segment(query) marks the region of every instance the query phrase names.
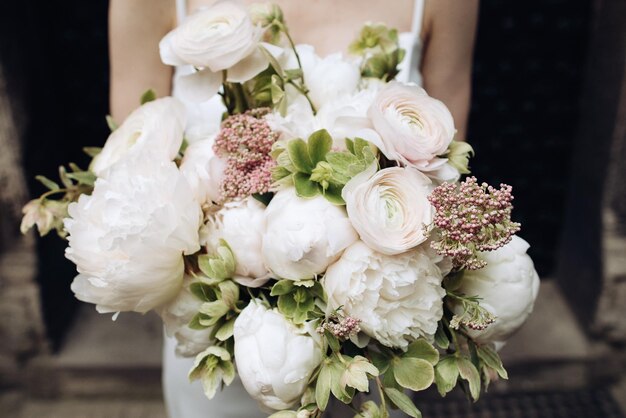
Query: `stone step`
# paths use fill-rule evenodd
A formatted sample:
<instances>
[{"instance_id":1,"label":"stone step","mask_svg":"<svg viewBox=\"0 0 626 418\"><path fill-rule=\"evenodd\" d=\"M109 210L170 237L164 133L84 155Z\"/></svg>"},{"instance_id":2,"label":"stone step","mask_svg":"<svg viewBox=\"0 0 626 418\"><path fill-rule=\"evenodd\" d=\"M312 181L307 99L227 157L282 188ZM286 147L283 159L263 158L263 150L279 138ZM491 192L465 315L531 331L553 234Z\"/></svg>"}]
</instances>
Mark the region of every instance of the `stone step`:
<instances>
[{"instance_id":1,"label":"stone step","mask_svg":"<svg viewBox=\"0 0 626 418\"><path fill-rule=\"evenodd\" d=\"M28 367L29 390L34 397L67 397L118 396L127 397L146 396L161 397L161 384L162 323L155 314L140 315L133 313L122 313L114 322L111 315L101 315L96 312L92 305L85 304L79 311L74 325L68 334L58 353L54 355L37 358Z\"/></svg>"}]
</instances>

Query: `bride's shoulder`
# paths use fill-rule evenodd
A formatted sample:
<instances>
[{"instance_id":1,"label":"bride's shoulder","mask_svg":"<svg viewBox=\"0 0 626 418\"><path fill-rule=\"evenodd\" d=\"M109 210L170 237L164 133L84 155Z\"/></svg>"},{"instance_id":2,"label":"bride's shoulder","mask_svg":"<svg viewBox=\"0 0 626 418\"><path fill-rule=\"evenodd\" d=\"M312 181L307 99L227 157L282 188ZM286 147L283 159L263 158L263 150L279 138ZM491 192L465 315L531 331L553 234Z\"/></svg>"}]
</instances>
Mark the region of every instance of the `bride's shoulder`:
<instances>
[{"instance_id":1,"label":"bride's shoulder","mask_svg":"<svg viewBox=\"0 0 626 418\"><path fill-rule=\"evenodd\" d=\"M135 28L137 33L143 31L147 33L157 31L169 30L175 26L176 22L176 0L110 0L109 5L109 24L118 27L122 27Z\"/></svg>"}]
</instances>

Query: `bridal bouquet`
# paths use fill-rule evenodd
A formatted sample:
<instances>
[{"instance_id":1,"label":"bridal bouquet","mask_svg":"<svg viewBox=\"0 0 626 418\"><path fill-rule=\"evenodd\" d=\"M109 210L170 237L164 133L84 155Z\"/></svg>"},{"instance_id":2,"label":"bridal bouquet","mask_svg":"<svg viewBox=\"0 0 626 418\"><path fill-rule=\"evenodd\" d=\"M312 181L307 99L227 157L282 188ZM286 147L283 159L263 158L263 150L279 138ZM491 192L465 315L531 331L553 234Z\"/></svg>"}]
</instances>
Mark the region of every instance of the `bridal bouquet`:
<instances>
[{"instance_id":1,"label":"bridal bouquet","mask_svg":"<svg viewBox=\"0 0 626 418\"><path fill-rule=\"evenodd\" d=\"M160 42L163 62L189 69L176 82L176 97L156 99L153 92L144 93L141 106L119 126L109 119L112 132L103 149L85 149L94 158L86 171L73 164L60 168L60 183L38 177L50 190L24 207L23 231L36 224L42 235L54 229L68 241L66 256L76 264L78 273L71 286L78 299L94 304L100 313L158 311L169 334L178 340L177 354L196 357L190 379L201 379L207 398L239 375L248 393L276 418L322 417L331 396L354 407L356 417L386 417L393 407L415 418L421 415L407 391L422 391L434 384L442 396L459 386L475 401L493 378L508 378L496 349L527 319L537 294L538 279L524 241L515 235L520 225L511 221L511 186L492 187L467 176L471 146L454 140L455 128L449 109L418 86L394 80L405 52L399 47L397 31L380 24L367 24L350 47L350 55L317 56L310 46L294 44L278 7L264 4L247 9L237 3L223 1L188 18ZM379 394L376 401L355 395L372 390Z\"/></svg>"}]
</instances>

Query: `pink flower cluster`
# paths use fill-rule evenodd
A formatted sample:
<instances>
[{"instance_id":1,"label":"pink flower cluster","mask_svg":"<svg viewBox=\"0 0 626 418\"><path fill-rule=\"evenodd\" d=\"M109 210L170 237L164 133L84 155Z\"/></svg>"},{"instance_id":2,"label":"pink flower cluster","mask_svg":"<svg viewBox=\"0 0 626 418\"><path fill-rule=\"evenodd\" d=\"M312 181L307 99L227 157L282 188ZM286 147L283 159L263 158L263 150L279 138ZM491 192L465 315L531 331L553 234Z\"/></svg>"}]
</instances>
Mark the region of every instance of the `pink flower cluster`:
<instances>
[{"instance_id":1,"label":"pink flower cluster","mask_svg":"<svg viewBox=\"0 0 626 418\"><path fill-rule=\"evenodd\" d=\"M331 318L331 320L318 327L317 332L322 334L327 330L336 337L341 340L346 339L353 335L357 334L361 330L360 325L361 321L362 320L348 316L341 319L335 318Z\"/></svg>"},{"instance_id":2,"label":"pink flower cluster","mask_svg":"<svg viewBox=\"0 0 626 418\"><path fill-rule=\"evenodd\" d=\"M445 183L435 189L429 196L429 200L436 210L434 225L439 229L439 238L430 244L440 255L451 257L455 267L476 270L485 266L486 262L478 257L478 252L496 250L511 241L512 237L520 228L520 224L511 221L512 202L513 198L511 186L503 184L497 189L484 183L479 185L475 177L470 177L458 185Z\"/></svg>"},{"instance_id":3,"label":"pink flower cluster","mask_svg":"<svg viewBox=\"0 0 626 418\"><path fill-rule=\"evenodd\" d=\"M224 199L244 198L253 194L262 194L268 192L272 181L271 171L276 164L270 155L273 143L278 139L279 134L271 130L263 116L269 112L269 108L258 108L236 115L230 116L224 120L213 147L216 154L226 160L226 167L224 173L224 180L222 184L222 195Z\"/></svg>"}]
</instances>

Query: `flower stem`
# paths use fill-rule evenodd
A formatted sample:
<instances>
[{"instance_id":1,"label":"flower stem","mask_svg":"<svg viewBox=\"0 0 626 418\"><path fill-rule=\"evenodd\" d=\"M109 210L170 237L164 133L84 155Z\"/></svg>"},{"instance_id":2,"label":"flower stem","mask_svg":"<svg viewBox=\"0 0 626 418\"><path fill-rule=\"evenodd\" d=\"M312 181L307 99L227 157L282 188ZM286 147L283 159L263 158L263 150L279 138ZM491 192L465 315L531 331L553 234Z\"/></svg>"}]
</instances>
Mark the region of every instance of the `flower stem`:
<instances>
[{"instance_id":1,"label":"flower stem","mask_svg":"<svg viewBox=\"0 0 626 418\"><path fill-rule=\"evenodd\" d=\"M379 393L381 400L381 408L385 411L387 411L386 402L385 400L384 387L381 381L379 376L376 376L375 379Z\"/></svg>"}]
</instances>

